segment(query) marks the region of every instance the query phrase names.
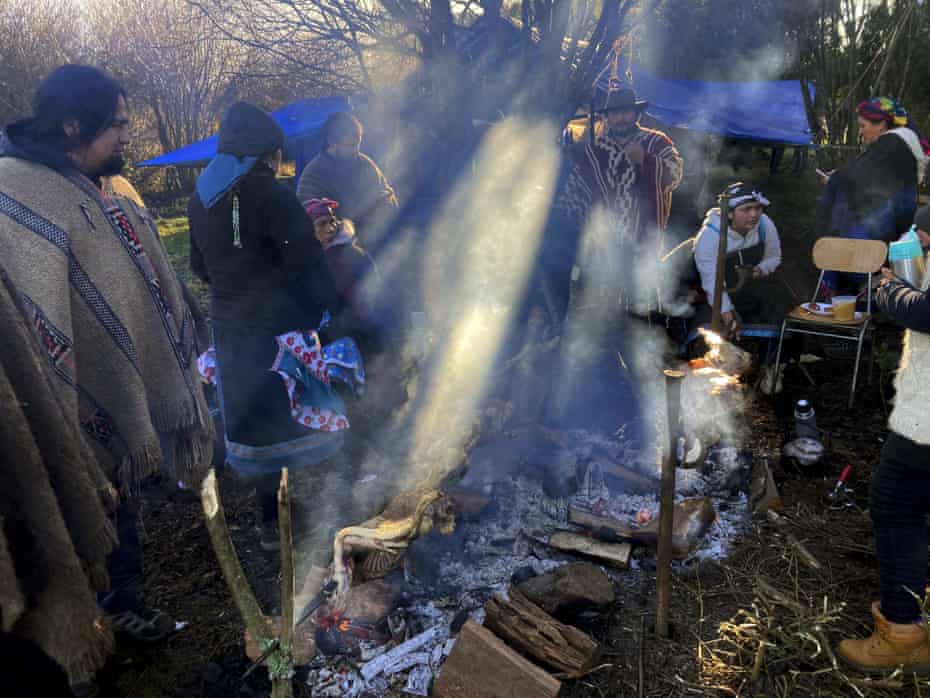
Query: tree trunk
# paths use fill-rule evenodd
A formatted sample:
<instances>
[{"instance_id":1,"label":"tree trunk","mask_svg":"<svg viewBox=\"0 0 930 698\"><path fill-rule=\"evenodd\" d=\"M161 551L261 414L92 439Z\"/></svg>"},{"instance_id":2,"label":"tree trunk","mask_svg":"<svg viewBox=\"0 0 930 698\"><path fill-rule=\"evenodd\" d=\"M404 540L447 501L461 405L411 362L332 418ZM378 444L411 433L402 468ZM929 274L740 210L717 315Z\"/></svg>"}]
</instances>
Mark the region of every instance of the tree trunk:
<instances>
[{"instance_id":1,"label":"tree trunk","mask_svg":"<svg viewBox=\"0 0 930 698\"><path fill-rule=\"evenodd\" d=\"M887 46L883 52L884 56L882 65L875 83L873 94L885 94L884 85L885 76L893 59L896 46L903 29L903 22L907 21L906 17L902 19L902 24L895 24ZM909 17L910 7L904 11Z\"/></svg>"}]
</instances>

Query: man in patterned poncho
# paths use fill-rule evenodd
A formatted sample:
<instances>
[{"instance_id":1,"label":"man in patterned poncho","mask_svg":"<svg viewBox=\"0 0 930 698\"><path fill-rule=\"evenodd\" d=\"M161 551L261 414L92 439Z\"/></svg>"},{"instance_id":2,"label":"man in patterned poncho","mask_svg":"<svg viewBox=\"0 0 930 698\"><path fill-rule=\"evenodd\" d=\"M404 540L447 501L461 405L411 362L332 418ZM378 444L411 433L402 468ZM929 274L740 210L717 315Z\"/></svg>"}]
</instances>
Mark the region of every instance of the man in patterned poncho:
<instances>
[{"instance_id":1,"label":"man in patterned poncho","mask_svg":"<svg viewBox=\"0 0 930 698\"><path fill-rule=\"evenodd\" d=\"M556 216L542 256L546 276L559 298L568 290L568 303L562 328L557 382L548 400L546 420L557 429L584 429L611 435L622 427L629 446L640 449L648 441L651 429L640 406L642 398L634 364L625 363L634 357L633 346L637 340L631 311L641 309L641 300L654 304L663 231L668 221L672 193L682 178L682 161L672 141L664 133L640 127L639 120L646 103L636 100L633 90L620 88L610 93L598 111L605 117L583 141L571 146L568 176L555 203Z\"/></svg>"},{"instance_id":2,"label":"man in patterned poncho","mask_svg":"<svg viewBox=\"0 0 930 698\"><path fill-rule=\"evenodd\" d=\"M644 254L656 259L661 254L664 230L670 213L672 193L682 179L682 159L670 138L662 132L641 127L638 120L648 103L637 99L631 89L621 88L609 93L600 111L605 119L595 126L593 142L588 134L583 142L573 146L571 169L557 205L563 214L582 231L582 242L578 260L583 275L589 270L601 285L623 289L630 276L630 264Z\"/></svg>"},{"instance_id":3,"label":"man in patterned poncho","mask_svg":"<svg viewBox=\"0 0 930 698\"><path fill-rule=\"evenodd\" d=\"M125 165L125 149L130 141L128 108L123 88L103 71L87 66L65 65L52 72L37 88L31 116L7 126L0 156L0 251L12 296L21 305L42 352L53 385L49 393L70 422L77 424L102 471L123 493L117 515L119 548L109 559L110 592L100 603L115 627L142 641L154 641L174 630L174 621L158 611L145 607L139 597L142 557L136 527L136 497L145 478L165 468L176 478L196 486L211 460L213 429L195 365L194 325L176 274L171 266L151 214L130 199L104 191L103 178L118 175ZM9 323L0 322L0 336L12 343ZM5 349L26 354L31 348L21 341Z\"/></svg>"}]
</instances>

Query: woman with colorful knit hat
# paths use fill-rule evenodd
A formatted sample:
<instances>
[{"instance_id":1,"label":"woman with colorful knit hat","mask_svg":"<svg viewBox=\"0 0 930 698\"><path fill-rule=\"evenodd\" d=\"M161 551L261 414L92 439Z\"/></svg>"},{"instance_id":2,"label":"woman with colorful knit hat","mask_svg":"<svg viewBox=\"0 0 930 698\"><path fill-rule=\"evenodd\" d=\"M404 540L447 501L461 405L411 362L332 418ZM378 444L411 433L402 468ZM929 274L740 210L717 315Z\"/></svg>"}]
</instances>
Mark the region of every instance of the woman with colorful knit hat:
<instances>
[{"instance_id":1,"label":"woman with colorful knit hat","mask_svg":"<svg viewBox=\"0 0 930 698\"><path fill-rule=\"evenodd\" d=\"M859 104L857 110L859 131L865 150L843 168L824 176L825 187L820 204L826 228L822 233L854 238L893 241L907 231L913 219L917 203L917 187L925 176L930 145L919 133L903 107L898 101L888 97L876 97ZM824 279L835 288L837 278Z\"/></svg>"}]
</instances>

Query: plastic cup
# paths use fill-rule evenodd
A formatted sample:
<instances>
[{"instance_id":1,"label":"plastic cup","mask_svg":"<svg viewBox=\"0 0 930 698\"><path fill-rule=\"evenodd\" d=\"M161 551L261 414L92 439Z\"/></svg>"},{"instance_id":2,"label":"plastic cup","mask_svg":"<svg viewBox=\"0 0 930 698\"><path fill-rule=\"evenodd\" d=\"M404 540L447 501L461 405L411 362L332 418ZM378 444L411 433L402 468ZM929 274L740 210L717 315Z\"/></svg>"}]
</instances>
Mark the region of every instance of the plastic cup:
<instances>
[{"instance_id":1,"label":"plastic cup","mask_svg":"<svg viewBox=\"0 0 930 698\"><path fill-rule=\"evenodd\" d=\"M835 296L833 299L833 317L835 321L844 322L854 321L855 316L855 307L857 299L856 296Z\"/></svg>"}]
</instances>

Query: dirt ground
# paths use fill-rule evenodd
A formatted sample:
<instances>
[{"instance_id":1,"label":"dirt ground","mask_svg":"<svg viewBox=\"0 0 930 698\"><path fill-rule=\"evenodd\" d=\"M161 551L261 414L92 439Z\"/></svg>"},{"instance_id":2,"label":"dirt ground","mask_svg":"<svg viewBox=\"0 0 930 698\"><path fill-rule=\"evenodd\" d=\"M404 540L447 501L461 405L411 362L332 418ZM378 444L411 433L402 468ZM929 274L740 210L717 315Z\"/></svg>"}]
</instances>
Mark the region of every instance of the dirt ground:
<instances>
[{"instance_id":1,"label":"dirt ground","mask_svg":"<svg viewBox=\"0 0 930 698\"><path fill-rule=\"evenodd\" d=\"M590 629L605 646L603 666L582 680L566 683L565 696L856 696L930 695L930 684L895 675L876 685L834 666L831 648L844 636L864 633L878 580L867 507L869 477L885 436L886 406L901 333L889 327L879 332L877 370L871 385L863 386L852 411L845 407L851 363L833 359L808 365L815 387L793 366L786 371L784 390L777 398L755 397L752 408L755 458L767 458L782 493L786 524L780 528L759 516L728 559L683 566L674 577L671 640L657 640L652 632L655 597L654 576L640 573L621 586L614 611ZM144 596L149 603L189 625L157 647L143 647L124 641L100 676L100 695L132 698L248 696L268 695L269 685L261 670L242 683L240 677L247 665L242 648L241 623L217 565L201 517L199 502L193 495L154 490L147 495L143 508L145 563ZM249 492L224 473L221 486L227 517L247 573L265 609L274 611L277 594L278 558L259 549ZM809 397L816 406L819 426L828 433L828 455L823 463L806 471L777 457L795 399ZM858 507L834 511L822 499L846 464L852 464L851 482ZM815 570L792 540L801 542L814 558ZM309 695L309 689L296 680L296 695Z\"/></svg>"}]
</instances>

